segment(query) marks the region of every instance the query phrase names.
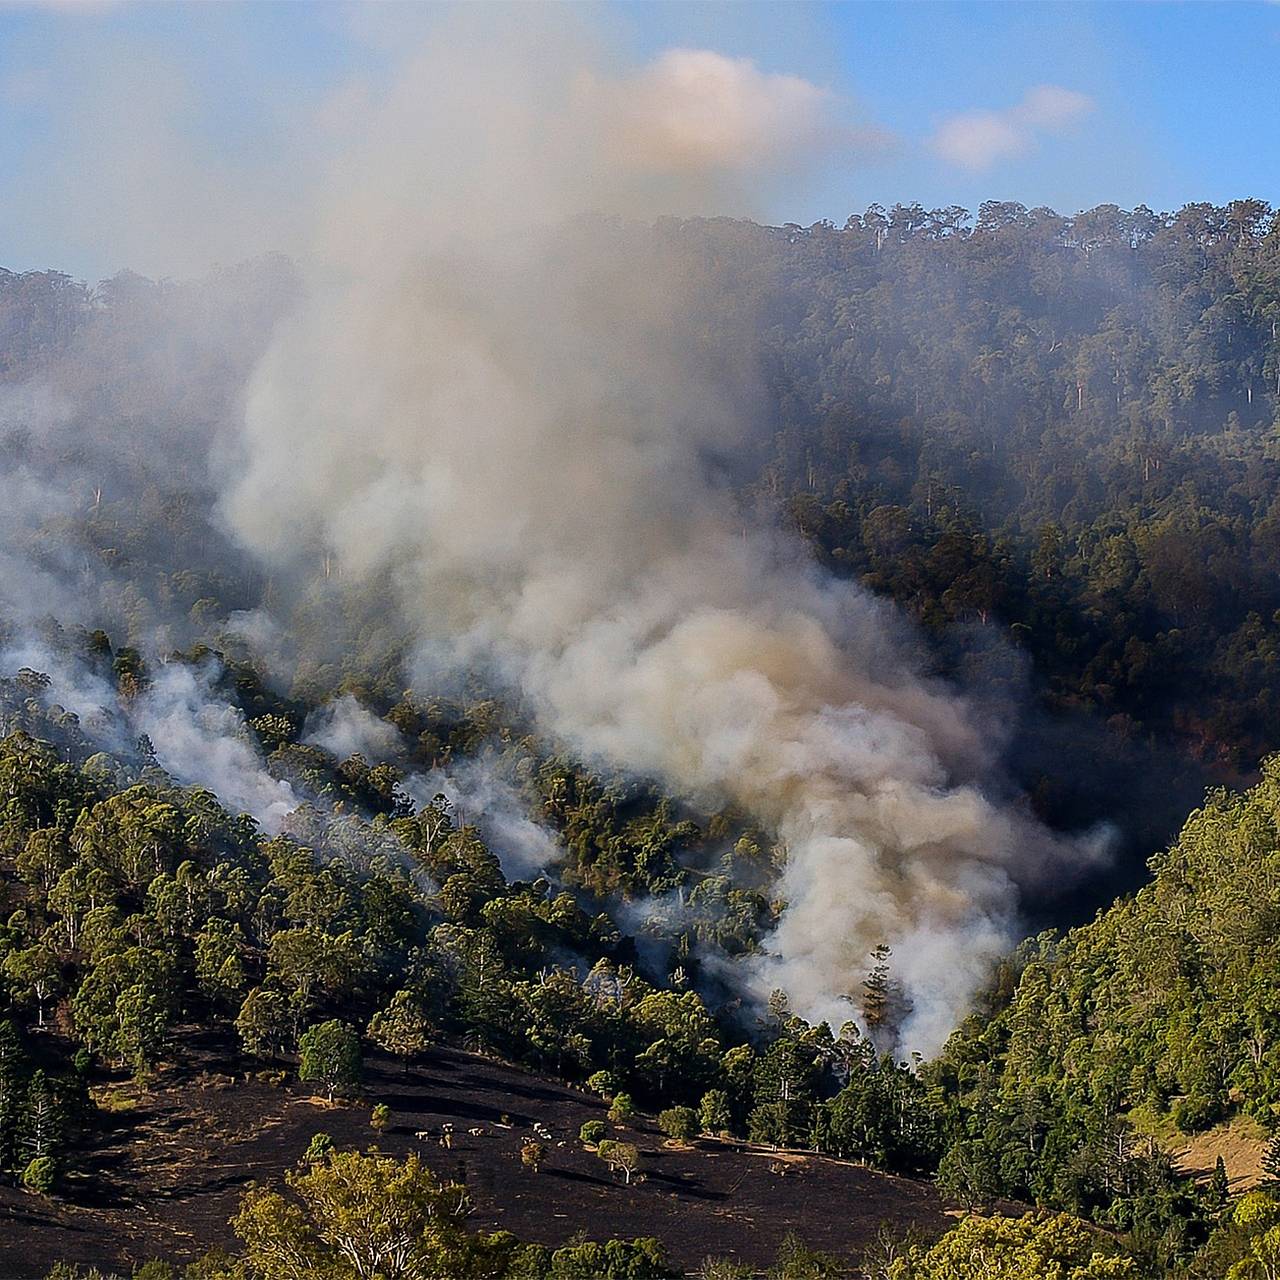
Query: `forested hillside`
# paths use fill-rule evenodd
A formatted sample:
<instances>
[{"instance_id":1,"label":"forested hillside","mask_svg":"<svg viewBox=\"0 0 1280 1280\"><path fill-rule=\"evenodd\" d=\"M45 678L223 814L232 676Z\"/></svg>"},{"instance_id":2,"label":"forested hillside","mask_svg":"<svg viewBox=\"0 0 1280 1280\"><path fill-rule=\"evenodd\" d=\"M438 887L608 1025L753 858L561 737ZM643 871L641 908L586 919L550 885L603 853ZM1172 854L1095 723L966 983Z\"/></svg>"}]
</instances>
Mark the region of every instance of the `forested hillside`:
<instances>
[{"instance_id":1,"label":"forested hillside","mask_svg":"<svg viewBox=\"0 0 1280 1280\"><path fill-rule=\"evenodd\" d=\"M872 209L843 226L769 228L720 221L660 224L660 250L700 285L710 349L749 349L760 370L762 445L709 461L732 475L744 500L781 513L805 535L822 561L902 603L931 635L939 668L999 705L1022 705L1025 731L1010 754L1043 813L1061 826L1118 817L1138 861L1176 825L1208 777L1240 778L1271 746L1276 635L1276 408L1280 382L1280 233L1268 205L1247 200L1161 215L1106 206L1072 217L992 201L973 219L962 210ZM261 338L295 291L285 262L242 267L196 287L121 277L91 291L53 272L0 277L1 376L14 388L51 384L57 395L5 401L7 466L44 475L59 467L59 500L29 513L46 530L14 529L14 540L62 577L61 535L68 530L115 583L93 622L134 643L162 624L207 637L227 611L255 606L271 589L209 517L223 421ZM349 642L306 691L313 697L344 678L391 696L402 637L384 627L375 583L347 607ZM334 656L331 610L320 625L303 604L288 631L317 658ZM155 456L177 419L183 436L207 423L208 435L183 457ZM1053 767L1064 750L1080 757L1069 772Z\"/></svg>"},{"instance_id":2,"label":"forested hillside","mask_svg":"<svg viewBox=\"0 0 1280 1280\"><path fill-rule=\"evenodd\" d=\"M339 1100L360 1097L363 1057L375 1050L411 1065L433 1044L459 1044L586 1088L609 1104L609 1126L578 1141L628 1186L640 1158L625 1129L639 1109L677 1144L704 1134L817 1153L927 1179L964 1207L1011 1200L1069 1213L987 1228L971 1221L940 1243L886 1241L879 1274L897 1280L959 1276L957 1257L990 1257L993 1276L1262 1276L1280 1235L1275 1199L1183 1173L1160 1143L1244 1116L1271 1132L1278 1108L1280 772L1269 762L1251 791L1215 790L1161 853L1210 780L1247 783L1276 741L1280 606L1280 216L1257 200L1158 214L1104 207L1071 217L999 202L964 210L872 209L840 228L673 221L591 233L635 237L692 283L704 359L748 362L757 389L750 442L703 458L748 523L791 525L823 566L904 607L929 676L962 689L1014 789L1057 832L1113 823L1117 861L1091 870L1086 896L1150 881L1084 925L1074 883L1044 882L1025 908L1044 932L994 968L977 1007L934 1061L909 1060L899 1035L914 1011L888 946L862 956L839 1025L809 1025L783 990L755 1000L742 973L763 957L785 908L786 842L736 804L706 802L580 756L542 727L517 688L431 667L396 601L396 565L355 573L319 550L301 580L254 559L236 539L221 499L252 368L299 288L294 266L275 258L184 285L122 276L91 289L56 273L0 274L0 463L10 501L0 518L3 643L0 720L0 1170L47 1206L94 1196L83 1180L123 1080L151 1081L202 1035L232 1075L276 1074ZM244 1256L192 1275L275 1277L264 1244L283 1221L317 1268L325 1263L325 1195L402 1193L420 1207L459 1194L420 1171L321 1148L294 1175L290 1202L253 1192L237 1221ZM667 1265L650 1242L563 1255L463 1232L461 1201L433 1247L479 1277L663 1276ZM779 1277L848 1273L795 1245ZM547 1153L535 1133L526 1159L534 1172Z\"/></svg>"},{"instance_id":3,"label":"forested hillside","mask_svg":"<svg viewBox=\"0 0 1280 1280\"><path fill-rule=\"evenodd\" d=\"M1031 658L1039 685L1058 712L1081 707L1133 745L1154 734L1208 763L1246 771L1271 744L1276 623L1276 409L1280 380L1280 229L1266 204L1243 200L1227 207L1191 206L1169 216L1105 206L1071 218L992 201L972 221L959 210L873 209L844 227L700 229L739 246L726 269L751 277L743 292L767 314L778 427L775 455L762 462L758 491L780 498L825 563L858 576L906 606L980 684L1010 678L1008 655L990 653L990 624ZM1041 776L1038 801L1060 822L1098 798ZM1122 770L1125 752L1082 731L1077 750ZM1168 763L1132 762L1128 787ZM1041 765L1042 743L1022 744Z\"/></svg>"},{"instance_id":4,"label":"forested hillside","mask_svg":"<svg viewBox=\"0 0 1280 1280\"><path fill-rule=\"evenodd\" d=\"M1182 1231L1197 1217L1152 1136L1175 1129L1189 1135L1227 1119L1249 1116L1273 1132L1277 1115L1275 991L1280 978L1275 941L1277 890L1274 871L1280 852L1276 759L1266 761L1261 783L1244 795L1216 792L1190 818L1173 847L1152 860L1152 883L1075 931L1029 940L1020 952L1016 985L985 1015L971 1015L927 1073L952 1106L958 1139L943 1159L943 1178L957 1178L979 1196L1000 1194L1056 1204L1146 1235L1182 1215ZM1279 1142L1263 1164L1275 1176ZM1145 1189L1130 1202L1135 1170Z\"/></svg>"},{"instance_id":5,"label":"forested hillside","mask_svg":"<svg viewBox=\"0 0 1280 1280\"><path fill-rule=\"evenodd\" d=\"M1275 1022L1277 890L1276 870L1280 856L1280 761L1273 757L1265 763L1263 781L1244 795L1216 792L1192 815L1175 844L1152 861L1153 882L1088 925L1058 938L1052 935L1026 943L1018 988L1007 1009L983 1028L969 1023L952 1044L958 1069L977 1042L1001 1062L1000 1090L1033 1107L1047 1095L1063 1106L1081 1100L1107 1114L1142 1108L1171 1113L1184 1132L1195 1132L1237 1108L1271 1125L1280 1103Z\"/></svg>"}]
</instances>

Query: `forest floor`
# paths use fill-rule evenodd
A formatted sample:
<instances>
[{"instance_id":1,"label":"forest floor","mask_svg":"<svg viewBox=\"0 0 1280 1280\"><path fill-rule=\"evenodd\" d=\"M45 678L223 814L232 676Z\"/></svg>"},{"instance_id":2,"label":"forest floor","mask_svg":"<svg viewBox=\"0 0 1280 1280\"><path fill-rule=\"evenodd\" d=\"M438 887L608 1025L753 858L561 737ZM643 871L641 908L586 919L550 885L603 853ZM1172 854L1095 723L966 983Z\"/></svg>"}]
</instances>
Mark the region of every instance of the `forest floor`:
<instances>
[{"instance_id":1,"label":"forest floor","mask_svg":"<svg viewBox=\"0 0 1280 1280\"><path fill-rule=\"evenodd\" d=\"M580 1233L590 1238L656 1236L674 1264L692 1272L707 1256L727 1256L763 1268L789 1232L813 1247L856 1258L882 1228L933 1238L950 1224L932 1185L882 1174L852 1163L710 1139L670 1146L644 1117L611 1131L641 1150L644 1180L626 1187L576 1137L584 1121L605 1118L605 1105L590 1095L484 1057L439 1046L406 1072L385 1058L368 1061L359 1101L329 1105L296 1083L222 1074L216 1047L195 1042L187 1067L162 1069L143 1090L127 1081L100 1087L105 1132L57 1200L0 1187L0 1278L40 1277L58 1259L122 1268L157 1256L184 1262L214 1247L234 1244L228 1222L250 1181L277 1181L298 1162L315 1132L327 1132L339 1148L377 1148L400 1157L416 1149L438 1175L466 1182L475 1201L474 1228L509 1230L523 1239L557 1245ZM523 1167L518 1150L537 1122L552 1134L544 1164L536 1174ZM391 1124L379 1135L369 1125L370 1107L379 1101L391 1107ZM445 1123L454 1126L451 1148L442 1146L438 1135Z\"/></svg>"}]
</instances>

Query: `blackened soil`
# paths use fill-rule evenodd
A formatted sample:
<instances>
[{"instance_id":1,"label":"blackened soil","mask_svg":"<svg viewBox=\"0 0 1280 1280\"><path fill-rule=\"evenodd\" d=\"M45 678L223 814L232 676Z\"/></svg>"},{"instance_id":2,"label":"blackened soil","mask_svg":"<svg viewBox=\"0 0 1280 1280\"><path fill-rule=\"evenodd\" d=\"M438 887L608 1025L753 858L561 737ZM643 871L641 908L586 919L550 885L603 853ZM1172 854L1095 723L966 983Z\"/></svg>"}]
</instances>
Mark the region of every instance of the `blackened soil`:
<instances>
[{"instance_id":1,"label":"blackened soil","mask_svg":"<svg viewBox=\"0 0 1280 1280\"><path fill-rule=\"evenodd\" d=\"M299 1160L315 1132L327 1132L339 1148L377 1148L401 1156L416 1149L438 1175L466 1182L474 1199L476 1229L504 1228L527 1240L557 1245L580 1233L591 1238L655 1236L675 1264L692 1272L707 1256L727 1256L763 1268L790 1231L812 1246L855 1259L884 1225L935 1237L948 1223L932 1186L824 1158L708 1139L673 1148L647 1120L611 1129L611 1135L639 1146L644 1179L626 1187L576 1137L585 1120L606 1119L603 1103L589 1095L487 1058L441 1046L407 1072L385 1058L368 1062L360 1100L331 1106L298 1085L222 1074L216 1052L194 1053L195 1067L162 1071L145 1090L117 1084L114 1096L134 1106L105 1117L106 1130L57 1199L0 1186L0 1278L42 1276L56 1260L124 1268L156 1256L182 1262L234 1241L227 1222L251 1181L277 1182ZM518 1150L537 1123L550 1132L545 1163L536 1174L523 1167ZM380 1135L369 1124L370 1108L379 1101L391 1107L392 1122ZM447 1148L440 1137L446 1123L454 1132Z\"/></svg>"}]
</instances>

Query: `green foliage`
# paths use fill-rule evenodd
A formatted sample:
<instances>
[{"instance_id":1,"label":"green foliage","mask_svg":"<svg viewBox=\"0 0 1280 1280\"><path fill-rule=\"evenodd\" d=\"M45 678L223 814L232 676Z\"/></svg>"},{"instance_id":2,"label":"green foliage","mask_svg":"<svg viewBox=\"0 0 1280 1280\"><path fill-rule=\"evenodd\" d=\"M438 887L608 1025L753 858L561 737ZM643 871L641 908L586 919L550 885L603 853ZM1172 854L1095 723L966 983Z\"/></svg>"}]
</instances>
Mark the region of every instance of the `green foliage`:
<instances>
[{"instance_id":1,"label":"green foliage","mask_svg":"<svg viewBox=\"0 0 1280 1280\"><path fill-rule=\"evenodd\" d=\"M1280 1130L1271 1134L1264 1149L1261 1164L1262 1170L1271 1184L1280 1186Z\"/></svg>"},{"instance_id":2,"label":"green foliage","mask_svg":"<svg viewBox=\"0 0 1280 1280\"><path fill-rule=\"evenodd\" d=\"M246 942L242 926L213 916L195 937L193 958L195 975L200 988L210 999L228 1007L242 1007L247 981L243 958Z\"/></svg>"},{"instance_id":3,"label":"green foliage","mask_svg":"<svg viewBox=\"0 0 1280 1280\"><path fill-rule=\"evenodd\" d=\"M622 1174L625 1184L630 1185L640 1166L640 1151L634 1144L606 1139L596 1144L596 1153L599 1159L607 1165L611 1171Z\"/></svg>"},{"instance_id":4,"label":"green foliage","mask_svg":"<svg viewBox=\"0 0 1280 1280\"><path fill-rule=\"evenodd\" d=\"M95 1266L85 1266L78 1264L61 1262L56 1264L46 1273L45 1280L124 1280L118 1273L110 1272L104 1272Z\"/></svg>"},{"instance_id":5,"label":"green foliage","mask_svg":"<svg viewBox=\"0 0 1280 1280\"><path fill-rule=\"evenodd\" d=\"M611 1122L617 1124L626 1124L634 1117L635 1109L631 1097L628 1093L623 1092L616 1095L611 1102L608 1117Z\"/></svg>"},{"instance_id":6,"label":"green foliage","mask_svg":"<svg viewBox=\"0 0 1280 1280\"><path fill-rule=\"evenodd\" d=\"M727 1134L732 1126L732 1114L727 1092L722 1089L707 1090L701 1099L699 1109L699 1125L703 1132L719 1135Z\"/></svg>"},{"instance_id":7,"label":"green foliage","mask_svg":"<svg viewBox=\"0 0 1280 1280\"><path fill-rule=\"evenodd\" d=\"M1230 1182L1223 1157L1219 1155L1216 1159L1213 1173L1206 1191L1206 1206L1212 1213L1224 1209L1228 1201L1230 1190Z\"/></svg>"},{"instance_id":8,"label":"green foliage","mask_svg":"<svg viewBox=\"0 0 1280 1280\"><path fill-rule=\"evenodd\" d=\"M212 1276L252 1276L259 1280L353 1280L371 1276L482 1280L675 1280L655 1240L576 1242L554 1250L535 1245L522 1245L507 1233L473 1234L465 1228L472 1206L463 1186L440 1182L413 1154L401 1163L376 1152L331 1155L287 1176L285 1192L256 1187L246 1194L231 1225L241 1245L237 1255L220 1268L214 1259Z\"/></svg>"},{"instance_id":9,"label":"green foliage","mask_svg":"<svg viewBox=\"0 0 1280 1280\"><path fill-rule=\"evenodd\" d=\"M283 994L270 988L258 987L249 992L240 1008L235 1024L245 1051L250 1054L268 1058L278 1056L285 1044L289 1022L289 1005Z\"/></svg>"},{"instance_id":10,"label":"green foliage","mask_svg":"<svg viewBox=\"0 0 1280 1280\"><path fill-rule=\"evenodd\" d=\"M1194 1134L1209 1128L1223 1116L1225 1109L1225 1097L1221 1094L1194 1093L1178 1099L1173 1103L1170 1113L1172 1120L1179 1131L1185 1134Z\"/></svg>"},{"instance_id":11,"label":"green foliage","mask_svg":"<svg viewBox=\"0 0 1280 1280\"><path fill-rule=\"evenodd\" d=\"M177 1280L177 1272L173 1265L166 1261L158 1259L152 1259L134 1268L130 1280Z\"/></svg>"},{"instance_id":12,"label":"green foliage","mask_svg":"<svg viewBox=\"0 0 1280 1280\"><path fill-rule=\"evenodd\" d=\"M1266 1280L1275 1275L1280 1264L1280 1204L1267 1192L1255 1190L1240 1197L1219 1223L1206 1243L1184 1270L1188 1280Z\"/></svg>"},{"instance_id":13,"label":"green foliage","mask_svg":"<svg viewBox=\"0 0 1280 1280\"><path fill-rule=\"evenodd\" d=\"M1170 1266L1204 1237L1226 1194L1221 1184L1198 1193L1129 1124L1130 1112L1168 1116L1185 1133L1205 1129L1237 1107L1269 1122L1280 1099L1280 1007L1273 998L1280 972L1274 921L1280 917L1280 883L1272 873L1280 858L1280 762L1264 761L1261 781L1243 796L1212 791L1169 850L1152 859L1152 882L1062 938L1045 935L1023 947L1016 985L992 1017L965 1022L927 1075L946 1100L946 1124L955 1135L939 1166L939 1182L948 1194L968 1205L1001 1195L1055 1205L1129 1232L1154 1261Z\"/></svg>"},{"instance_id":14,"label":"green foliage","mask_svg":"<svg viewBox=\"0 0 1280 1280\"><path fill-rule=\"evenodd\" d=\"M610 1101L619 1089L619 1081L617 1076L613 1071L601 1070L591 1074L586 1081L587 1088Z\"/></svg>"},{"instance_id":15,"label":"green foliage","mask_svg":"<svg viewBox=\"0 0 1280 1280\"><path fill-rule=\"evenodd\" d=\"M311 1138L302 1158L303 1162L309 1164L325 1161L335 1149L332 1137L324 1132L317 1132Z\"/></svg>"},{"instance_id":16,"label":"green foliage","mask_svg":"<svg viewBox=\"0 0 1280 1280\"><path fill-rule=\"evenodd\" d=\"M699 1114L691 1107L680 1106L666 1109L660 1112L657 1118L658 1128L670 1138L676 1140L689 1140L699 1133Z\"/></svg>"},{"instance_id":17,"label":"green foliage","mask_svg":"<svg viewBox=\"0 0 1280 1280\"><path fill-rule=\"evenodd\" d=\"M736 1263L730 1259L708 1258L701 1265L697 1273L698 1280L753 1280L757 1274L756 1269L746 1264Z\"/></svg>"},{"instance_id":18,"label":"green foliage","mask_svg":"<svg viewBox=\"0 0 1280 1280\"><path fill-rule=\"evenodd\" d=\"M430 1023L420 1005L410 991L403 989L395 994L386 1008L373 1015L368 1028L369 1038L382 1049L404 1059L406 1071L412 1058L424 1052L430 1043Z\"/></svg>"},{"instance_id":19,"label":"green foliage","mask_svg":"<svg viewBox=\"0 0 1280 1280\"><path fill-rule=\"evenodd\" d=\"M835 1257L809 1248L793 1233L788 1233L780 1247L776 1264L767 1273L771 1280L823 1280L840 1276L847 1272L847 1266Z\"/></svg>"},{"instance_id":20,"label":"green foliage","mask_svg":"<svg viewBox=\"0 0 1280 1280\"><path fill-rule=\"evenodd\" d=\"M463 1187L439 1182L412 1154L401 1164L386 1156L331 1152L328 1159L287 1175L287 1194L261 1188L248 1192L231 1224L240 1243L243 1266L262 1280L291 1280L299 1275L366 1276L467 1274L480 1249L463 1227L471 1206Z\"/></svg>"},{"instance_id":21,"label":"green foliage","mask_svg":"<svg viewBox=\"0 0 1280 1280\"><path fill-rule=\"evenodd\" d=\"M4 959L0 969L10 985L15 1001L20 1004L35 1004L37 1011L37 1026L44 1028L45 1014L49 1002L61 988L61 965L57 954L46 945L38 945L11 951Z\"/></svg>"},{"instance_id":22,"label":"green foliage","mask_svg":"<svg viewBox=\"0 0 1280 1280\"><path fill-rule=\"evenodd\" d=\"M612 1240L603 1243L587 1242L565 1246L553 1252L544 1280L671 1280L676 1274L666 1265L659 1242L649 1237L630 1241Z\"/></svg>"},{"instance_id":23,"label":"green foliage","mask_svg":"<svg viewBox=\"0 0 1280 1280\"><path fill-rule=\"evenodd\" d=\"M999 1167L987 1143L976 1139L962 1139L950 1145L941 1160L936 1175L937 1185L943 1196L970 1210L989 1204L1004 1188Z\"/></svg>"},{"instance_id":24,"label":"green foliage","mask_svg":"<svg viewBox=\"0 0 1280 1280\"><path fill-rule=\"evenodd\" d=\"M166 1044L174 1012L174 970L172 956L162 949L142 946L123 946L117 929L100 942L96 959L81 982L72 999L72 1011L78 1029L88 1047L141 1074L156 1063Z\"/></svg>"},{"instance_id":25,"label":"green foliage","mask_svg":"<svg viewBox=\"0 0 1280 1280\"><path fill-rule=\"evenodd\" d=\"M41 1194L49 1194L56 1186L58 1175L57 1165L52 1157L46 1155L33 1158L22 1173L22 1184L26 1189Z\"/></svg>"},{"instance_id":26,"label":"green foliage","mask_svg":"<svg viewBox=\"0 0 1280 1280\"><path fill-rule=\"evenodd\" d=\"M595 1146L606 1137L608 1130L604 1122L597 1120L592 1120L583 1123L580 1129L579 1138L582 1143L587 1146Z\"/></svg>"},{"instance_id":27,"label":"green foliage","mask_svg":"<svg viewBox=\"0 0 1280 1280\"><path fill-rule=\"evenodd\" d=\"M361 1067L361 1055L358 1035L350 1025L336 1019L310 1027L301 1037L299 1043L300 1053L299 1076L302 1081L318 1081L326 1090L331 1102L336 1092L352 1090L359 1082Z\"/></svg>"},{"instance_id":28,"label":"green foliage","mask_svg":"<svg viewBox=\"0 0 1280 1280\"><path fill-rule=\"evenodd\" d=\"M887 1280L970 1280L979 1275L985 1280L1138 1280L1140 1273L1133 1259L1124 1256L1107 1236L1064 1214L1054 1215L1028 1214L1020 1219L969 1216L934 1245L911 1247L906 1256L888 1266Z\"/></svg>"}]
</instances>

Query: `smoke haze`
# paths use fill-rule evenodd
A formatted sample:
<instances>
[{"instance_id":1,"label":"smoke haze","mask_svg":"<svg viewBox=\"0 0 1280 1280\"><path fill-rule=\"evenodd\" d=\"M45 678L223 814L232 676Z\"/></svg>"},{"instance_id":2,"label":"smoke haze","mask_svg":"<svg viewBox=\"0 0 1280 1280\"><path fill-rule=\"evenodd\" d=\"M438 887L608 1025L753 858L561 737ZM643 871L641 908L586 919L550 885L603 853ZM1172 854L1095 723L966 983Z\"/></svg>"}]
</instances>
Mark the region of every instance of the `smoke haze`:
<instances>
[{"instance_id":1,"label":"smoke haze","mask_svg":"<svg viewBox=\"0 0 1280 1280\"><path fill-rule=\"evenodd\" d=\"M725 467L755 443L760 382L744 332L707 324L715 305L681 253L678 228L644 221L660 213L751 212L749 197L801 163L853 163L866 138L839 124L838 105L819 87L704 51L678 50L635 72L613 69L582 32L557 25L519 40L469 19L435 41L385 97L351 96L305 264L302 304L278 328L248 387L241 465L222 506L233 533L278 574L331 554L349 582L387 575L417 635L418 672L480 668L524 693L546 732L591 760L639 773L702 805L734 804L776 833L789 850L781 891L789 906L749 980L759 994L782 985L805 1016L845 1021L876 944L889 943L914 1010L903 1034L909 1048L935 1049L1013 928L1017 887L1098 857L1097 842L1063 842L1037 825L996 776L1000 742L961 697L928 681L914 665L910 640L884 605L814 569L799 546L739 512L724 482Z\"/></svg>"}]
</instances>

